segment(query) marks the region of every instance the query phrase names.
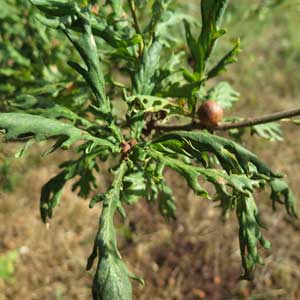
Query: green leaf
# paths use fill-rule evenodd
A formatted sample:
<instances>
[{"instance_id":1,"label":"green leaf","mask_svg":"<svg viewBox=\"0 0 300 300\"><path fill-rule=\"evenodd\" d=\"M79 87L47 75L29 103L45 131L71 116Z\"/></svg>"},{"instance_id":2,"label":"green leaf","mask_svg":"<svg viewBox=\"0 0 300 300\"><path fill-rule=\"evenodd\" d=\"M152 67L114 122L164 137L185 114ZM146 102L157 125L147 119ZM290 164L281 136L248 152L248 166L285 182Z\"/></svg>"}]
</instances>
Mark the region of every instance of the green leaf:
<instances>
[{"instance_id":1,"label":"green leaf","mask_svg":"<svg viewBox=\"0 0 300 300\"><path fill-rule=\"evenodd\" d=\"M93 287L93 299L96 300L132 300L132 290L128 271L125 265L122 261L116 254L107 252L107 251L103 253L99 263L97 272L95 276Z\"/></svg>"},{"instance_id":2,"label":"green leaf","mask_svg":"<svg viewBox=\"0 0 300 300\"><path fill-rule=\"evenodd\" d=\"M161 18L163 14L167 9L172 0L155 0L153 3L152 8L151 19L144 32L149 32L151 35L158 34L157 37L159 34L157 28L158 24L162 25L161 24L164 22L161 22Z\"/></svg>"},{"instance_id":3,"label":"green leaf","mask_svg":"<svg viewBox=\"0 0 300 300\"><path fill-rule=\"evenodd\" d=\"M47 18L39 18L44 23L48 23L48 25L57 27L57 29L61 29L65 34L74 47L80 55L86 66L86 68L82 67L78 63L70 61L69 65L75 69L86 81L94 93L96 100L94 104L98 106L101 113L106 117L110 114L111 109L109 101L106 95L105 86L105 82L94 37L92 33L91 18L90 14L84 11L80 11L77 3L67 1L62 3L55 0L32 0L33 2L39 9L45 13ZM73 16L71 15L76 14L77 19L75 19L80 22L81 35L78 39L72 32L73 21L63 22L55 20L53 24L52 16ZM50 24L47 20L48 16L50 19Z\"/></svg>"},{"instance_id":4,"label":"green leaf","mask_svg":"<svg viewBox=\"0 0 300 300\"><path fill-rule=\"evenodd\" d=\"M226 32L220 28L222 20L223 15L228 2L228 0L201 0L202 25L201 33L197 42L198 46L197 54L196 59L196 70L199 74L199 78L201 79L205 71L207 62L213 50L216 40Z\"/></svg>"},{"instance_id":5,"label":"green leaf","mask_svg":"<svg viewBox=\"0 0 300 300\"><path fill-rule=\"evenodd\" d=\"M183 80L179 71L180 69L180 65L182 60L185 55L185 51L181 51L177 53L172 53L165 63L161 64L159 69L155 75L155 82L157 83L154 92L154 94L162 94L173 84L181 80Z\"/></svg>"},{"instance_id":6,"label":"green leaf","mask_svg":"<svg viewBox=\"0 0 300 300\"><path fill-rule=\"evenodd\" d=\"M274 142L275 141L283 141L283 136L281 126L282 125L277 122L270 122L272 123L268 123L251 126L247 128L237 128L229 130L229 133L231 137L240 142L241 142L243 135L250 131L251 136L252 135L257 135L266 140ZM241 121L244 119L235 117L233 118L228 118L224 121L228 122L232 122ZM286 121L286 119L283 120Z\"/></svg>"},{"instance_id":7,"label":"green leaf","mask_svg":"<svg viewBox=\"0 0 300 300\"><path fill-rule=\"evenodd\" d=\"M150 47L144 49L142 60L137 73L134 78L134 94L146 95L150 95L155 87L155 82L153 82L153 78L156 70L158 69L160 61L160 57L163 47L159 41L154 41Z\"/></svg>"},{"instance_id":8,"label":"green leaf","mask_svg":"<svg viewBox=\"0 0 300 300\"><path fill-rule=\"evenodd\" d=\"M190 166L184 163L177 159L172 158L164 155L157 151L151 150L147 152L149 156L160 162L165 166L171 167L173 169L183 176L186 180L190 188L192 188L197 195L209 198L208 193L204 188L202 188L198 180L198 178L200 174L198 169L192 166Z\"/></svg>"},{"instance_id":9,"label":"green leaf","mask_svg":"<svg viewBox=\"0 0 300 300\"><path fill-rule=\"evenodd\" d=\"M226 174L223 170L212 169L206 168L201 168L197 166L189 165L179 159L179 157L174 158L169 155L165 153L152 149L147 149L147 154L156 161L161 163L163 167L167 166L173 169L180 174L185 178L188 184L194 191L198 195L210 199L209 193L200 185L199 178L200 177L213 184L217 192L222 197L233 197L234 194L238 193L245 194L249 194L253 192L254 188L259 187L259 181L250 179L245 176L232 174L230 175ZM230 193L230 188L234 190Z\"/></svg>"},{"instance_id":10,"label":"green leaf","mask_svg":"<svg viewBox=\"0 0 300 300\"><path fill-rule=\"evenodd\" d=\"M82 125L86 128L90 127L94 125L84 118L79 116L70 109L62 105L60 105L52 101L45 97L45 98L41 96L37 97L30 95L19 95L14 101L10 101L10 106L12 106L14 111L25 112L31 114L38 115L42 116L46 118L57 119L65 119L70 121L74 124L78 124Z\"/></svg>"},{"instance_id":11,"label":"green leaf","mask_svg":"<svg viewBox=\"0 0 300 300\"><path fill-rule=\"evenodd\" d=\"M240 248L242 260L243 267L245 272L241 279L253 280L253 274L256 264L263 264L263 260L258 253L257 243L259 242L264 249L269 249L271 246L270 242L265 239L262 234L260 230L262 226L260 219L258 210L255 203L252 195L244 196L246 195L240 195L237 199L236 212L239 223L239 234Z\"/></svg>"},{"instance_id":12,"label":"green leaf","mask_svg":"<svg viewBox=\"0 0 300 300\"><path fill-rule=\"evenodd\" d=\"M219 29L221 25L223 16L228 3L228 0L203 0L201 1L202 23L204 33L207 33L211 31L209 30L215 29Z\"/></svg>"},{"instance_id":13,"label":"green leaf","mask_svg":"<svg viewBox=\"0 0 300 300\"><path fill-rule=\"evenodd\" d=\"M7 140L13 140L21 138L33 138L37 141L41 141L53 138L58 138L57 144L53 146L53 150L62 147L63 149L67 149L73 144L81 140L91 141L106 148L116 150L116 146L109 142L103 139L95 137L83 130L77 128L69 124L61 122L57 120L50 119L39 116L20 113L0 113L0 129L5 129L5 135Z\"/></svg>"},{"instance_id":14,"label":"green leaf","mask_svg":"<svg viewBox=\"0 0 300 300\"><path fill-rule=\"evenodd\" d=\"M39 9L45 13L51 16L60 16L71 15L76 14L78 10L78 6L77 6L75 1L61 0L60 1L54 0L30 0L32 3L34 5Z\"/></svg>"},{"instance_id":15,"label":"green leaf","mask_svg":"<svg viewBox=\"0 0 300 300\"><path fill-rule=\"evenodd\" d=\"M91 269L94 259L100 254L97 270L94 278L93 289L93 300L132 300L132 287L129 279L131 278L136 279L127 269L121 258L120 254L117 247L116 231L113 222L114 214L117 209L123 213L123 209L121 205L120 196L123 184L123 181L127 168L126 162L123 161L114 174L114 180L109 190L101 196L103 203L102 213L100 219L99 230L97 234L93 251L88 261L87 269Z\"/></svg>"},{"instance_id":16,"label":"green leaf","mask_svg":"<svg viewBox=\"0 0 300 300\"><path fill-rule=\"evenodd\" d=\"M210 79L219 75L227 70L227 66L237 61L237 57L238 55L241 51L240 45L240 41L238 39L237 41L232 49L217 63L217 65L210 70L207 75L207 79Z\"/></svg>"},{"instance_id":17,"label":"green leaf","mask_svg":"<svg viewBox=\"0 0 300 300\"><path fill-rule=\"evenodd\" d=\"M190 23L186 20L184 20L185 32L186 41L192 56L196 63L200 59L198 51L199 51L199 46L197 41L193 36L191 31L191 27Z\"/></svg>"},{"instance_id":18,"label":"green leaf","mask_svg":"<svg viewBox=\"0 0 300 300\"><path fill-rule=\"evenodd\" d=\"M41 191L40 202L40 211L41 217L44 223L48 222L47 221L47 218L52 218L54 208L59 205L62 193L63 188L67 180L67 175L65 171L62 171L62 172L58 174L49 180L43 187Z\"/></svg>"},{"instance_id":19,"label":"green leaf","mask_svg":"<svg viewBox=\"0 0 300 300\"><path fill-rule=\"evenodd\" d=\"M283 141L282 131L281 128L280 124L275 122L271 122L271 123L262 124L253 126L251 128L251 134L256 134L265 139L271 141Z\"/></svg>"},{"instance_id":20,"label":"green leaf","mask_svg":"<svg viewBox=\"0 0 300 300\"><path fill-rule=\"evenodd\" d=\"M273 209L276 209L276 203L283 204L285 205L287 213L291 216L293 217L297 217L297 215L295 207L296 200L294 195L287 183L279 179L274 179L270 181L271 192L271 196L273 207Z\"/></svg>"},{"instance_id":21,"label":"green leaf","mask_svg":"<svg viewBox=\"0 0 300 300\"><path fill-rule=\"evenodd\" d=\"M143 95L138 95L137 93L137 95L126 97L126 101L130 106L131 107L138 112L139 111L150 112L155 112L164 111L168 113L168 115L176 114L180 115L184 112L183 108L175 103L169 98L164 98L155 96Z\"/></svg>"},{"instance_id":22,"label":"green leaf","mask_svg":"<svg viewBox=\"0 0 300 300\"><path fill-rule=\"evenodd\" d=\"M164 166L161 169L160 165L161 166L159 162L158 163L152 160L149 160L146 165L144 174L146 183L145 198L149 201L156 201L157 198L158 200L159 192L159 186L163 179L163 175L162 173ZM144 151L145 150L140 149L141 153L143 151L144 157L140 159L144 160L146 155Z\"/></svg>"},{"instance_id":23,"label":"green leaf","mask_svg":"<svg viewBox=\"0 0 300 300\"><path fill-rule=\"evenodd\" d=\"M7 54L10 58L11 59L16 63L21 66L28 68L30 67L30 60L23 55L9 43L7 42L5 43L4 44L5 49L6 47Z\"/></svg>"},{"instance_id":24,"label":"green leaf","mask_svg":"<svg viewBox=\"0 0 300 300\"><path fill-rule=\"evenodd\" d=\"M98 108L99 106L99 111L106 115L111 111L109 100L106 95L105 86L105 82L104 77L100 63L96 45L92 31L89 17L83 19L84 25L83 27L84 31L79 39L72 36L69 30L65 28L63 31L70 41L74 46L78 52L85 63L86 68L81 67L80 65L74 62L69 62L69 65L73 67L86 81L92 90L94 94L96 99L96 104Z\"/></svg>"},{"instance_id":25,"label":"green leaf","mask_svg":"<svg viewBox=\"0 0 300 300\"><path fill-rule=\"evenodd\" d=\"M183 21L186 20L192 23L197 23L197 19L190 15L191 14L182 13L168 9L163 12L157 25L156 24L155 36L158 36L167 47L171 47L174 45L172 44L177 44L181 42L180 38L179 37L178 39L176 35L170 35L170 30L171 32L173 28L177 28L178 24L179 24Z\"/></svg>"},{"instance_id":26,"label":"green leaf","mask_svg":"<svg viewBox=\"0 0 300 300\"><path fill-rule=\"evenodd\" d=\"M202 131L198 132L189 132L179 131L166 134L151 143L154 147L162 151L174 153L185 151L189 153L196 158L200 158L203 151L211 153L215 155L224 169L229 173L244 173L250 175L253 171L250 165L255 166L257 174L263 175L269 177L278 177L279 175L272 172L264 163L259 160L257 156L252 153L238 144L225 138Z\"/></svg>"},{"instance_id":27,"label":"green leaf","mask_svg":"<svg viewBox=\"0 0 300 300\"><path fill-rule=\"evenodd\" d=\"M123 0L107 0L106 2L111 5L113 11L116 15L116 16L120 17L121 13L123 12L122 1Z\"/></svg>"},{"instance_id":28,"label":"green leaf","mask_svg":"<svg viewBox=\"0 0 300 300\"><path fill-rule=\"evenodd\" d=\"M1 0L0 3L1 8L0 15L0 19L4 19L10 17L16 16L18 14L18 10L17 6L14 5L10 3L9 4L7 0Z\"/></svg>"},{"instance_id":29,"label":"green leaf","mask_svg":"<svg viewBox=\"0 0 300 300\"><path fill-rule=\"evenodd\" d=\"M123 180L123 190L121 194L122 202L128 203L129 204L133 204L137 202L142 198L143 198L145 194L146 186L144 175L144 172L140 171L136 171L138 172L133 172L125 176Z\"/></svg>"},{"instance_id":30,"label":"green leaf","mask_svg":"<svg viewBox=\"0 0 300 300\"><path fill-rule=\"evenodd\" d=\"M160 55L162 50L162 45L158 41L154 41L149 47L145 47L138 70L133 76L133 94L142 95L151 95L156 86L155 77L155 72L159 66L160 59ZM135 139L139 139L141 134L144 127L144 111L139 111L138 113L132 108L129 112L129 117L131 121L130 127L131 131L131 137Z\"/></svg>"},{"instance_id":31,"label":"green leaf","mask_svg":"<svg viewBox=\"0 0 300 300\"><path fill-rule=\"evenodd\" d=\"M102 38L106 43L114 48L122 48L122 50L127 51L126 47L130 47L142 43L142 39L141 35L137 34L128 35L128 32L124 32L118 31L113 30L106 20L102 18L94 16L90 16L90 23L93 35ZM36 17L39 22L46 26L55 29L59 29L60 27L64 27L74 30L72 31L83 33L84 29L78 22L77 18L66 16L62 18L62 17L49 18L42 15L37 15Z\"/></svg>"},{"instance_id":32,"label":"green leaf","mask_svg":"<svg viewBox=\"0 0 300 300\"><path fill-rule=\"evenodd\" d=\"M120 48L124 51L127 51L126 47L131 47L135 45L141 44L142 40L142 39L141 35L137 34L135 34L129 37L124 35L125 36L122 35L118 32L112 30L109 25L105 23L101 24L99 18L92 18L91 21L92 30L94 35L100 37L104 40L111 46L116 49Z\"/></svg>"},{"instance_id":33,"label":"green leaf","mask_svg":"<svg viewBox=\"0 0 300 300\"><path fill-rule=\"evenodd\" d=\"M93 171L99 171L96 163L96 159L99 154L97 151L88 154L84 153L78 160L74 160L65 162L60 166L63 170L58 174L49 180L42 188L40 199L40 211L43 222L46 222L48 218L52 218L53 213L53 209L59 205L64 186L69 180L75 178L73 177L79 176L79 178L72 186L72 191L79 189L78 195L83 198L87 198L92 189L97 187L96 179L94 176Z\"/></svg>"},{"instance_id":34,"label":"green leaf","mask_svg":"<svg viewBox=\"0 0 300 300\"><path fill-rule=\"evenodd\" d=\"M209 100L213 100L219 103L222 107L226 109L232 107L232 105L236 103L235 102L239 101L240 95L239 93L234 90L228 82L226 82L222 81L217 84L207 92L207 96L205 98Z\"/></svg>"},{"instance_id":35,"label":"green leaf","mask_svg":"<svg viewBox=\"0 0 300 300\"><path fill-rule=\"evenodd\" d=\"M158 203L159 211L163 217L164 217L168 220L171 219L175 219L175 215L176 207L174 196L172 190L166 183L163 179L159 184L159 188Z\"/></svg>"}]
</instances>

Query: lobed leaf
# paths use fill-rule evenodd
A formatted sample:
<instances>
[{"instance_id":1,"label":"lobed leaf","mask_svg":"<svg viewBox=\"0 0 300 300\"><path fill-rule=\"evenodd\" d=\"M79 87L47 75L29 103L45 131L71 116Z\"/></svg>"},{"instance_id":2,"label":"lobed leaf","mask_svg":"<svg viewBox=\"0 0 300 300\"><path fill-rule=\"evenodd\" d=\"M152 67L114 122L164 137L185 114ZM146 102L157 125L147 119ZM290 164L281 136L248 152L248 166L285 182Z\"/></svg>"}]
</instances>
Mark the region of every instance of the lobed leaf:
<instances>
[{"instance_id":1,"label":"lobed leaf","mask_svg":"<svg viewBox=\"0 0 300 300\"><path fill-rule=\"evenodd\" d=\"M287 183L282 180L276 178L276 179L271 180L270 184L271 190L271 197L274 211L276 208L276 203L283 204L285 205L287 213L291 216L293 217L297 217L297 215L295 207L296 200L294 195Z\"/></svg>"},{"instance_id":2,"label":"lobed leaf","mask_svg":"<svg viewBox=\"0 0 300 300\"><path fill-rule=\"evenodd\" d=\"M155 112L164 111L168 113L168 115L175 114L181 115L184 111L182 107L171 101L173 100L169 98L164 98L155 96L143 95L138 95L137 93L137 95L126 97L126 101L131 107L137 111L151 112Z\"/></svg>"},{"instance_id":3,"label":"lobed leaf","mask_svg":"<svg viewBox=\"0 0 300 300\"><path fill-rule=\"evenodd\" d=\"M132 300L132 290L128 272L127 268L121 259L116 255L107 251L101 254L102 258L100 259L95 276L94 280L93 289L93 300Z\"/></svg>"},{"instance_id":4,"label":"lobed leaf","mask_svg":"<svg viewBox=\"0 0 300 300\"><path fill-rule=\"evenodd\" d=\"M280 124L275 122L273 122L269 123L252 126L250 130L251 130L251 134L256 134L265 139L271 141L283 141L283 138Z\"/></svg>"},{"instance_id":5,"label":"lobed leaf","mask_svg":"<svg viewBox=\"0 0 300 300\"><path fill-rule=\"evenodd\" d=\"M217 84L207 92L206 99L210 99L215 101L219 103L222 107L226 109L232 107L232 105L236 103L235 102L239 101L240 95L240 94L233 89L231 85L227 82L222 81Z\"/></svg>"},{"instance_id":6,"label":"lobed leaf","mask_svg":"<svg viewBox=\"0 0 300 300\"><path fill-rule=\"evenodd\" d=\"M144 172L141 171L143 170L131 170L131 172L124 177L123 182L123 189L121 193L121 197L122 201L129 204L133 204L137 202L144 196L146 188L146 185L144 176Z\"/></svg>"},{"instance_id":7,"label":"lobed leaf","mask_svg":"<svg viewBox=\"0 0 300 300\"><path fill-rule=\"evenodd\" d=\"M150 47L144 49L143 56L140 64L139 69L134 78L134 93L142 95L150 95L155 87L155 82L154 84L153 79L155 72L159 66L161 52L163 48L162 44L158 41L155 40Z\"/></svg>"},{"instance_id":8,"label":"lobed leaf","mask_svg":"<svg viewBox=\"0 0 300 300\"><path fill-rule=\"evenodd\" d=\"M227 70L227 66L237 61L237 56L241 51L240 45L240 41L238 39L234 46L213 68L209 71L207 75L207 79L210 79L219 75Z\"/></svg>"},{"instance_id":9,"label":"lobed leaf","mask_svg":"<svg viewBox=\"0 0 300 300\"><path fill-rule=\"evenodd\" d=\"M254 172L251 166L255 166L256 170L254 173L269 177L278 177L279 175L272 172L264 163L259 160L257 156L238 144L225 138L202 131L198 132L190 132L180 131L178 132L173 132L165 134L152 142L153 146L161 151L168 153L182 153L183 150L188 153L193 157L200 160L203 152L208 152L214 154L218 159L223 168L229 173L240 173L250 175Z\"/></svg>"},{"instance_id":10,"label":"lobed leaf","mask_svg":"<svg viewBox=\"0 0 300 300\"><path fill-rule=\"evenodd\" d=\"M222 20L223 15L228 2L228 0L202 0L201 3L202 27L200 35L198 39L193 38L189 26L187 22L185 22L186 34L188 44L192 55L195 61L195 70L200 81L203 79L206 70L207 62L211 54L216 41L219 37L226 32L220 28Z\"/></svg>"},{"instance_id":11,"label":"lobed leaf","mask_svg":"<svg viewBox=\"0 0 300 300\"><path fill-rule=\"evenodd\" d=\"M62 3L55 0L32 0L35 5L43 12L46 14L46 18L40 17L40 20L47 25L62 30L77 51L80 55L85 64L86 68L83 67L76 62L70 61L69 64L72 67L84 78L95 95L96 101L95 105L99 106L99 111L107 118L111 110L109 101L106 95L104 77L100 63L95 40L92 32L91 17L85 10L86 9L81 10L76 2L64 2ZM58 17L62 15L68 17L76 16L76 21L78 21L80 25L80 29L82 33L78 39L72 32L74 28L73 19L67 19L66 23L63 19L53 19L52 17ZM61 10L61 14L57 13Z\"/></svg>"},{"instance_id":12,"label":"lobed leaf","mask_svg":"<svg viewBox=\"0 0 300 300\"><path fill-rule=\"evenodd\" d=\"M253 280L253 274L256 264L263 264L263 260L258 253L257 243L260 243L263 248L268 249L271 247L271 243L264 238L260 230L260 227L263 227L260 221L258 209L257 208L252 195L240 195L237 200L236 208L236 212L239 223L239 233L240 249L242 258L242 262L245 273L242 277L242 279Z\"/></svg>"},{"instance_id":13,"label":"lobed leaf","mask_svg":"<svg viewBox=\"0 0 300 300\"><path fill-rule=\"evenodd\" d=\"M92 189L97 187L96 179L94 176L93 171L99 171L96 163L96 159L98 155L97 151L95 152L86 154L85 152L78 160L74 160L65 162L60 166L63 170L58 174L52 178L42 187L40 199L40 211L43 222L46 222L48 218L52 218L53 213L53 209L59 205L63 189L66 183L77 176L80 178L74 182L72 186L72 191L79 189L78 195L83 198L87 198Z\"/></svg>"},{"instance_id":14,"label":"lobed leaf","mask_svg":"<svg viewBox=\"0 0 300 300\"><path fill-rule=\"evenodd\" d=\"M242 175L237 175L233 174L229 175L222 170L203 168L187 164L178 158L174 158L169 155L166 155L166 153L155 150L151 148L147 150L147 154L152 158L161 163L163 167L167 166L173 169L180 174L185 178L188 184L194 191L198 195L210 199L209 192L201 186L199 181L199 177L202 177L204 180L213 184L217 192L222 197L232 197L236 194L251 194L255 188L259 187L259 181L250 179L246 176Z\"/></svg>"},{"instance_id":15,"label":"lobed leaf","mask_svg":"<svg viewBox=\"0 0 300 300\"><path fill-rule=\"evenodd\" d=\"M23 138L33 138L37 141L41 141L57 137L58 141L53 150L59 147L67 149L73 144L79 141L92 141L101 146L112 150L117 148L113 144L106 140L92 136L87 132L69 124L56 120L34 115L19 113L0 113L0 129L5 129L5 135L7 140L13 140Z\"/></svg>"},{"instance_id":16,"label":"lobed leaf","mask_svg":"<svg viewBox=\"0 0 300 300\"><path fill-rule=\"evenodd\" d=\"M86 129L94 125L86 119L73 112L71 109L63 105L58 104L54 101L50 100L47 98L41 96L37 97L30 95L25 94L19 96L13 101L9 101L9 104L13 111L18 112L25 112L29 114L42 116L43 117L53 119L63 119L71 121L74 125L78 124L82 125Z\"/></svg>"},{"instance_id":17,"label":"lobed leaf","mask_svg":"<svg viewBox=\"0 0 300 300\"><path fill-rule=\"evenodd\" d=\"M51 16L62 16L76 14L78 10L76 3L76 1L63 0L59 1L55 0L30 0L32 3L34 5L42 11L47 14Z\"/></svg>"},{"instance_id":18,"label":"lobed leaf","mask_svg":"<svg viewBox=\"0 0 300 300\"><path fill-rule=\"evenodd\" d=\"M132 286L131 288L130 278L136 279L127 269L121 258L117 245L116 233L113 222L114 214L117 209L123 213L123 209L120 200L120 194L122 189L124 176L127 170L126 162L123 161L115 172L115 176L114 181L108 191L100 197L103 202L103 207L100 219L99 230L95 240L95 243L93 251L88 261L87 269L90 269L95 258L100 255L93 285L93 300L109 300L113 299L120 300L132 300Z\"/></svg>"},{"instance_id":19,"label":"lobed leaf","mask_svg":"<svg viewBox=\"0 0 300 300\"><path fill-rule=\"evenodd\" d=\"M167 219L167 220L171 219L175 219L175 215L176 207L174 195L172 189L168 186L164 180L162 180L159 185L158 205L159 211L163 217Z\"/></svg>"}]
</instances>

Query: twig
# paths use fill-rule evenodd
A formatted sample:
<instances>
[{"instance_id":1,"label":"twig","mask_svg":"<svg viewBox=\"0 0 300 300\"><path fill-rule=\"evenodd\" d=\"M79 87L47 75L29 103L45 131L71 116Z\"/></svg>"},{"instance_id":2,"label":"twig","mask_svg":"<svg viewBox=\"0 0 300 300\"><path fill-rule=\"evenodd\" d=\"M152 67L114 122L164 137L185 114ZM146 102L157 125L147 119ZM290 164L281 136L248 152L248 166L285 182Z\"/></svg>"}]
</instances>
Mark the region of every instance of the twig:
<instances>
[{"instance_id":1,"label":"twig","mask_svg":"<svg viewBox=\"0 0 300 300\"><path fill-rule=\"evenodd\" d=\"M248 118L241 121L226 123L222 123L215 127L208 128L213 131L225 131L230 129L241 128L277 121L287 118L295 117L300 115L300 108L279 112L259 117ZM199 122L193 122L188 124L183 125L167 126L158 126L155 128L159 131L174 131L183 130L187 131L197 129L203 129L207 128Z\"/></svg>"},{"instance_id":2,"label":"twig","mask_svg":"<svg viewBox=\"0 0 300 300\"><path fill-rule=\"evenodd\" d=\"M128 0L129 5L132 16L134 21L134 25L135 29L138 34L141 34L141 31L137 16L136 12L136 8L134 0Z\"/></svg>"}]
</instances>

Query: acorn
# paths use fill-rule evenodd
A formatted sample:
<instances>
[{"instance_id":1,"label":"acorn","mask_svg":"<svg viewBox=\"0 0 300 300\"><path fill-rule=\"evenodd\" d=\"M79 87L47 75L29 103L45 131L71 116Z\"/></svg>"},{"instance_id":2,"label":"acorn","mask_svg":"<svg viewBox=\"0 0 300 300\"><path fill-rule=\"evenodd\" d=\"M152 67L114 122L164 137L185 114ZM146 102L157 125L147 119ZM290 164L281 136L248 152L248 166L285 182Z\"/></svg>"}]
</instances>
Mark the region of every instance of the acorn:
<instances>
[{"instance_id":1,"label":"acorn","mask_svg":"<svg viewBox=\"0 0 300 300\"><path fill-rule=\"evenodd\" d=\"M219 122L223 119L223 109L221 105L217 102L212 100L208 100L208 101L203 102L198 111L198 114L200 121L204 126L209 127L213 127L217 126Z\"/></svg>"}]
</instances>

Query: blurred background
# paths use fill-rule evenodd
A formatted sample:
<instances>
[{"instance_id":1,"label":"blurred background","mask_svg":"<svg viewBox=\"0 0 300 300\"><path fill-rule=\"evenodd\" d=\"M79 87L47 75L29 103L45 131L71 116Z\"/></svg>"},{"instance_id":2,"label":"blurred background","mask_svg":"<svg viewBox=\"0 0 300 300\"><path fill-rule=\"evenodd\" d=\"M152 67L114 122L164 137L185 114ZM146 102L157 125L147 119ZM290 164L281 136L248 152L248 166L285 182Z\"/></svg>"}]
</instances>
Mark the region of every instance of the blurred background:
<instances>
[{"instance_id":1,"label":"blurred background","mask_svg":"<svg viewBox=\"0 0 300 300\"><path fill-rule=\"evenodd\" d=\"M178 207L176 220L168 223L158 214L156 207L142 201L128 211L128 221L117 224L120 250L131 271L145 278L145 287L134 283L134 299L145 300L153 299L162 300L296 300L300 299L300 222L288 219L283 208L273 213L267 193L257 193L256 200L268 229L265 234L273 245L272 250L264 252L265 265L257 268L255 281L251 282L239 281L241 266L237 236L238 228L234 214L225 222L220 219L220 211L214 204L196 197L187 187L181 177L171 172L166 175L174 190ZM22 147L16 143L7 145L0 143L0 300L35 300L42 299L51 300L90 299L93 272L85 272L86 260L91 251L100 213L99 206L90 211L87 201L83 201L68 189L64 192L62 204L48 227L41 222L39 214L39 195L42 185L57 172L59 163L72 156L66 151L43 157L39 156L45 148L44 144L35 145L27 156L17 160L12 157ZM300 80L300 38L299 34L300 16L300 2L295 0L238 0L231 0L224 26L229 29L228 33L218 45L218 52L227 49L232 39L240 37L243 50L237 63L229 67L229 71L223 75L241 95L241 101L230 114L244 117L265 114L299 106ZM66 76L70 81L73 73L63 63L72 53L66 39L60 39L59 34L35 24L34 14L26 0L0 0L0 109L4 110L3 99L22 91L22 86L31 86L39 80L53 76ZM274 170L285 173L298 199L300 180L300 128L290 124L283 124L284 142L267 142L258 137L245 137L244 144L257 154ZM192 0L187 4L181 1L180 8L200 18L199 1ZM109 172L103 171L99 176L100 190L104 190L110 180ZM182 28L182 23L175 26Z\"/></svg>"}]
</instances>

